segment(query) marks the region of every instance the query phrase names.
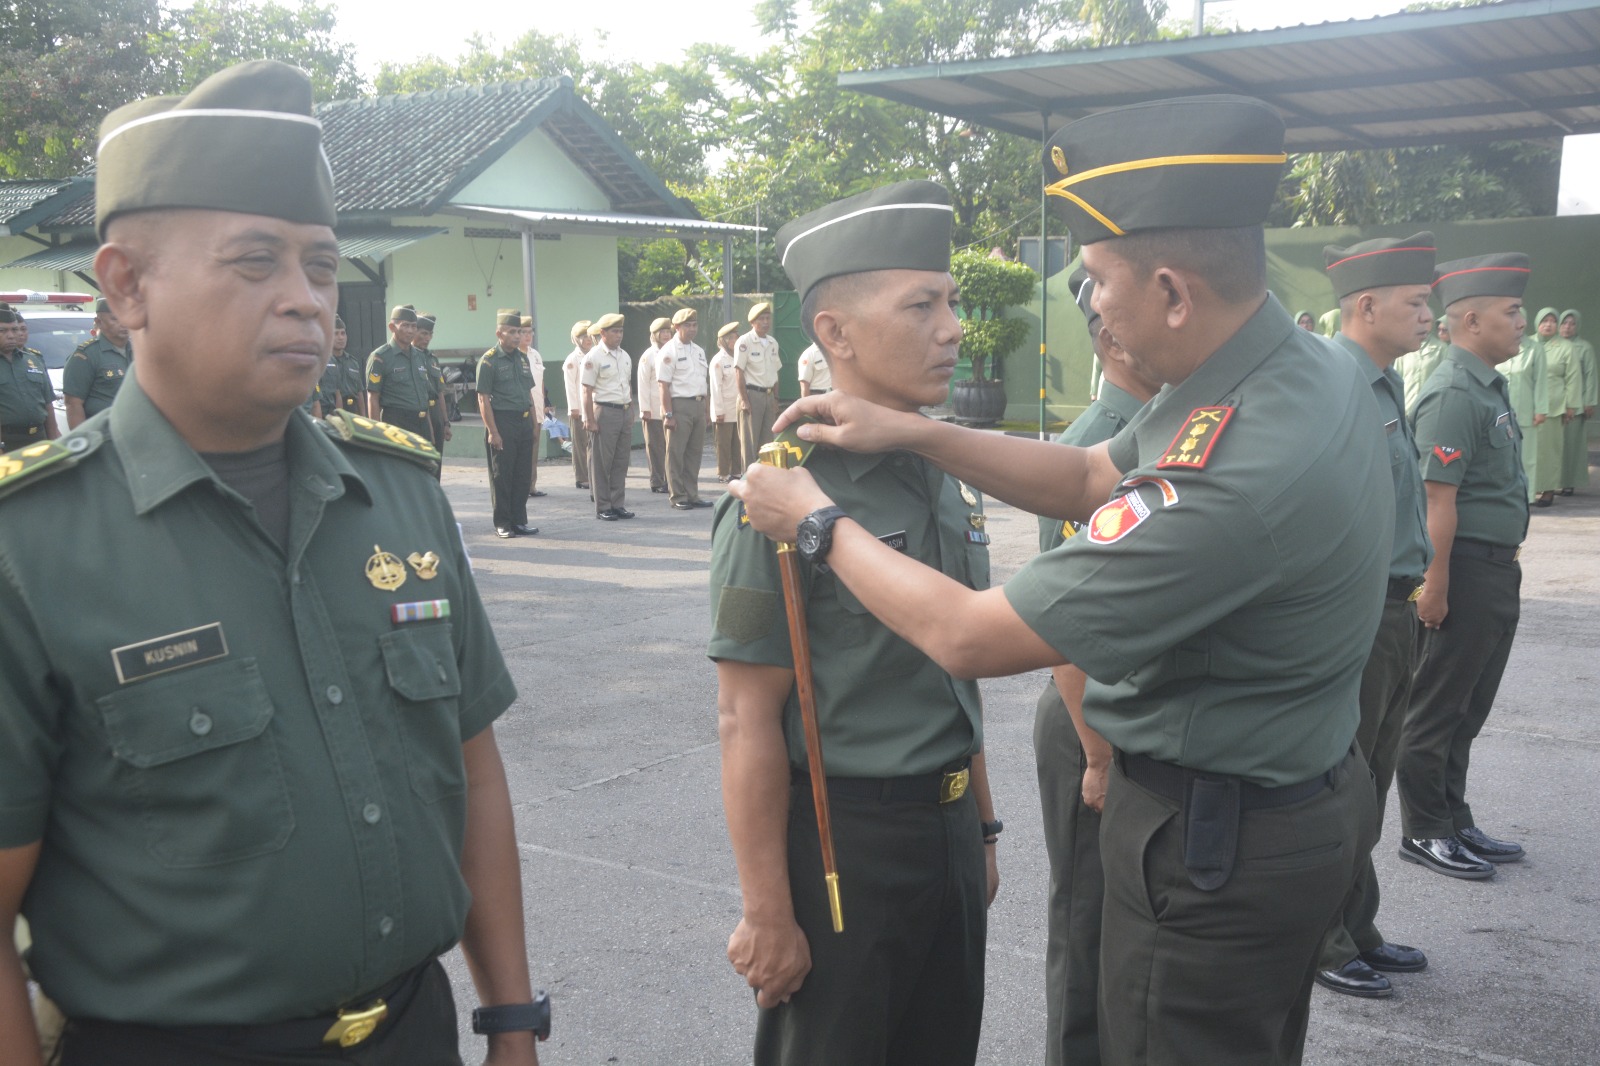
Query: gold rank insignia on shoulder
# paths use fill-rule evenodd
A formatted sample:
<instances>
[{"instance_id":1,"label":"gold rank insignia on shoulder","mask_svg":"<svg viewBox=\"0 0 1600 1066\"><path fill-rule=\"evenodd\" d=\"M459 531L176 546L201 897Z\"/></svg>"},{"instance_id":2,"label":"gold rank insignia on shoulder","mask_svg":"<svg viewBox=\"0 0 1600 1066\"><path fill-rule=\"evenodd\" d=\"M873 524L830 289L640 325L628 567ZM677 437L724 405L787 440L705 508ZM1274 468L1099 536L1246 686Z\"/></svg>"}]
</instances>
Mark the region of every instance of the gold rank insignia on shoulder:
<instances>
[{"instance_id":1,"label":"gold rank insignia on shoulder","mask_svg":"<svg viewBox=\"0 0 1600 1066\"><path fill-rule=\"evenodd\" d=\"M373 420L346 410L336 410L325 416L323 422L338 441L391 453L399 453L426 464L431 470L441 457L428 439L397 426Z\"/></svg>"},{"instance_id":2,"label":"gold rank insignia on shoulder","mask_svg":"<svg viewBox=\"0 0 1600 1066\"><path fill-rule=\"evenodd\" d=\"M963 501L970 507L976 507L978 502L976 496L971 488L964 483L958 480L959 493Z\"/></svg>"},{"instance_id":3,"label":"gold rank insignia on shoulder","mask_svg":"<svg viewBox=\"0 0 1600 1066\"><path fill-rule=\"evenodd\" d=\"M1194 409L1161 458L1156 464L1157 469L1185 468L1198 470L1205 467L1216 443L1235 410L1231 407L1208 407Z\"/></svg>"},{"instance_id":4,"label":"gold rank insignia on shoulder","mask_svg":"<svg viewBox=\"0 0 1600 1066\"><path fill-rule=\"evenodd\" d=\"M374 545L374 553L365 563L365 575L373 586L383 591L393 591L403 585L407 578L407 573L404 565L398 557L384 550L379 545Z\"/></svg>"},{"instance_id":5,"label":"gold rank insignia on shoulder","mask_svg":"<svg viewBox=\"0 0 1600 1066\"><path fill-rule=\"evenodd\" d=\"M429 551L425 553L413 552L406 560L416 573L421 580L431 580L437 576L437 568L441 560L435 552Z\"/></svg>"}]
</instances>

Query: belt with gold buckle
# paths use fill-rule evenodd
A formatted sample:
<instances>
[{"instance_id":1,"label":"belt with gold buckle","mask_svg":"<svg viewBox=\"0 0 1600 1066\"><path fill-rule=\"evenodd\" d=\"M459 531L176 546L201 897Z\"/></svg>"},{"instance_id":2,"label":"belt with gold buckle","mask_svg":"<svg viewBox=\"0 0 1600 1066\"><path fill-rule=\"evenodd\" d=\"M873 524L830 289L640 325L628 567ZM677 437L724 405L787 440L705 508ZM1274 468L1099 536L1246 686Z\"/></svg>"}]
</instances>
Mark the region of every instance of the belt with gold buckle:
<instances>
[{"instance_id":1,"label":"belt with gold buckle","mask_svg":"<svg viewBox=\"0 0 1600 1066\"><path fill-rule=\"evenodd\" d=\"M370 1037L388 1014L388 1006L381 998L364 1007L343 1009L339 1011L335 1020L321 1039L324 1044L349 1048L360 1044Z\"/></svg>"}]
</instances>

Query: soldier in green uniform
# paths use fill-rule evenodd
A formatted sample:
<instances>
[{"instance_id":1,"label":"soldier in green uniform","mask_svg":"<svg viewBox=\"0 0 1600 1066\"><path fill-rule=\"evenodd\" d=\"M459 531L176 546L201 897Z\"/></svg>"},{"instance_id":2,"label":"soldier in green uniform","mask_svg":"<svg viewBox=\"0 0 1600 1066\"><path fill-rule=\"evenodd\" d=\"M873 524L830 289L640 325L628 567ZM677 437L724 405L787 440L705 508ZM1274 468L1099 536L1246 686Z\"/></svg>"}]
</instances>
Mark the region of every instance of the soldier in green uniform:
<instances>
[{"instance_id":1,"label":"soldier in green uniform","mask_svg":"<svg viewBox=\"0 0 1600 1066\"><path fill-rule=\"evenodd\" d=\"M411 306L401 305L391 311L389 325L392 341L374 350L367 359L366 369L368 417L399 427L427 439L432 439L427 405L435 390L424 358L413 345L418 317Z\"/></svg>"},{"instance_id":2,"label":"soldier in green uniform","mask_svg":"<svg viewBox=\"0 0 1600 1066\"><path fill-rule=\"evenodd\" d=\"M1033 738L1050 873L1046 970L1047 1019L1046 1066L1090 1066L1100 1061L1097 1011L1104 879L1098 833L1113 749L1082 721L1085 689L1094 683L1074 665L1056 666L1037 703ZM1159 389L1159 384L1145 379L1112 340L1092 306L1093 283L1081 272L1071 280L1104 376L1097 399L1057 437L1056 443L1085 448L1112 439ZM1041 552L1052 551L1077 532L1077 526L1054 519L1039 519Z\"/></svg>"},{"instance_id":3,"label":"soldier in green uniform","mask_svg":"<svg viewBox=\"0 0 1600 1066\"><path fill-rule=\"evenodd\" d=\"M502 309L497 312L496 344L480 358L476 373L478 405L486 430L486 451L490 480L493 520L497 536L504 538L537 534L539 529L528 525L527 508L536 435L531 412L532 377L527 356L518 347L522 317L518 310Z\"/></svg>"},{"instance_id":4,"label":"soldier in green uniform","mask_svg":"<svg viewBox=\"0 0 1600 1066\"><path fill-rule=\"evenodd\" d=\"M19 312L4 307L0 312L0 450L10 451L60 436L53 412L55 394L42 354L25 346L26 327Z\"/></svg>"},{"instance_id":5,"label":"soldier in green uniform","mask_svg":"<svg viewBox=\"0 0 1600 1066\"><path fill-rule=\"evenodd\" d=\"M330 357L317 386L320 394L325 416L343 408L341 394L343 385L340 361L347 343L347 335L341 319L336 315Z\"/></svg>"},{"instance_id":6,"label":"soldier in green uniform","mask_svg":"<svg viewBox=\"0 0 1600 1066\"><path fill-rule=\"evenodd\" d=\"M1360 678L1379 621L1394 533L1387 461L1371 390L1353 359L1331 357L1326 342L1302 332L1267 290L1263 223L1285 163L1283 123L1275 109L1246 97L1190 97L1110 110L1067 124L1052 138L1045 160L1047 190L1079 242L1105 327L1133 364L1166 386L1115 439L1087 450L975 431L872 406L844 391L800 401L779 422L810 413L822 421L798 428L804 439L864 451L909 450L980 489L1036 514L1087 522L1085 532L1035 559L998 591L974 591L895 552L848 518L834 524L829 567L857 602L958 677L996 676L1070 662L1100 684L1085 693L1085 721L1116 748L1102 820L1105 893L1101 966L1100 1037L1103 1062L1291 1063L1301 1059L1319 944L1373 835L1372 778L1355 746ZM806 472L753 468L734 486L758 530L791 539L801 519L830 503Z\"/></svg>"},{"instance_id":7,"label":"soldier in green uniform","mask_svg":"<svg viewBox=\"0 0 1600 1066\"><path fill-rule=\"evenodd\" d=\"M957 680L869 616L823 563L827 544L803 543L801 569L842 901L843 932L834 932L824 880L778 562L772 544L743 522L737 502L725 496L714 511L711 590L715 621L708 654L717 662L725 808L745 906L727 951L734 968L757 992L756 1066L779 1064L972 1064L976 1056L982 1015L986 909L999 882L992 844L1001 827L993 819L982 760L982 703L975 683ZM947 190L931 181L895 184L832 204L783 226L776 238L802 303L802 323L830 357L839 386L908 414L945 396L961 336L949 271L952 218ZM862 456L818 448L806 466L858 526L969 589L988 585L988 537L978 496L925 461L908 455Z\"/></svg>"},{"instance_id":8,"label":"soldier in green uniform","mask_svg":"<svg viewBox=\"0 0 1600 1066\"><path fill-rule=\"evenodd\" d=\"M1578 489L1589 485L1587 421L1593 417L1595 408L1600 402L1600 369L1594 347L1578 335L1581 328L1581 313L1575 309L1562 312L1559 329L1561 337L1573 345L1579 383L1579 405L1566 427L1561 479L1561 495L1570 496Z\"/></svg>"},{"instance_id":9,"label":"soldier in green uniform","mask_svg":"<svg viewBox=\"0 0 1600 1066\"><path fill-rule=\"evenodd\" d=\"M1326 246L1327 269L1341 312L1341 328L1333 343L1348 353L1369 381L1387 446L1394 499L1393 542L1381 622L1360 680L1357 743L1372 772L1377 800L1373 842L1381 835L1386 797L1393 779L1401 727L1410 697L1419 630L1415 605L1432 552L1426 525L1425 499L1414 442L1405 409L1404 381L1392 364L1420 348L1432 325L1430 300L1437 247L1432 233L1421 232L1407 238L1370 240L1347 247ZM1370 999L1391 996L1394 988L1386 974L1426 969L1426 955L1416 948L1387 941L1374 924L1381 900L1376 872L1368 853L1358 858L1356 880L1324 939L1316 982L1336 992Z\"/></svg>"},{"instance_id":10,"label":"soldier in green uniform","mask_svg":"<svg viewBox=\"0 0 1600 1066\"><path fill-rule=\"evenodd\" d=\"M337 315L335 321L333 358L339 369L339 403L342 410L365 415L367 408L367 397L365 365L361 357L347 348L348 337L344 321Z\"/></svg>"},{"instance_id":11,"label":"soldier in green uniform","mask_svg":"<svg viewBox=\"0 0 1600 1066\"><path fill-rule=\"evenodd\" d=\"M1426 487L1429 534L1435 551L1416 610L1428 633L1403 729L1397 771L1402 827L1401 858L1450 877L1479 880L1494 875L1494 863L1516 861L1524 855L1521 845L1491 837L1479 828L1464 795L1471 746L1491 710L1516 633L1520 610L1520 546L1528 527L1527 485L1520 452L1525 442L1505 379L1494 368L1517 356L1525 324L1522 297L1530 272L1526 255L1505 253L1439 264L1435 289L1449 316L1453 344L1443 364L1425 386L1412 421Z\"/></svg>"},{"instance_id":12,"label":"soldier in green uniform","mask_svg":"<svg viewBox=\"0 0 1600 1066\"><path fill-rule=\"evenodd\" d=\"M109 408L128 371L132 356L128 343L128 331L119 322L103 298L96 300L95 323L98 336L80 346L68 360L63 372L63 391L69 428L74 428L87 418Z\"/></svg>"},{"instance_id":13,"label":"soldier in green uniform","mask_svg":"<svg viewBox=\"0 0 1600 1066\"><path fill-rule=\"evenodd\" d=\"M444 443L452 437L449 422L446 416L444 400L444 375L442 365L430 348L436 325L436 315L419 311L414 346L422 358L426 367L431 390L428 401L430 430L428 434L436 449L443 451Z\"/></svg>"},{"instance_id":14,"label":"soldier in green uniform","mask_svg":"<svg viewBox=\"0 0 1600 1066\"><path fill-rule=\"evenodd\" d=\"M325 366L337 289L334 197L306 75L278 62L251 62L220 71L182 98L150 98L113 111L102 123L97 174L98 279L139 350L139 366L106 413L58 441L28 447L0 475L0 821L0 920L8 931L20 907L32 926L31 972L67 1016L60 1066L205 1066L326 1062L460 1064L455 1007L438 955L460 940L487 1011L476 1018L495 1064L536 1063L514 823L492 723L516 696L476 591L452 511L428 470L438 457L422 438L349 415L317 424L295 410ZM40 1062L21 970L7 936L0 946L0 1047L8 1066ZM215 327L196 335L194 307Z\"/></svg>"}]
</instances>

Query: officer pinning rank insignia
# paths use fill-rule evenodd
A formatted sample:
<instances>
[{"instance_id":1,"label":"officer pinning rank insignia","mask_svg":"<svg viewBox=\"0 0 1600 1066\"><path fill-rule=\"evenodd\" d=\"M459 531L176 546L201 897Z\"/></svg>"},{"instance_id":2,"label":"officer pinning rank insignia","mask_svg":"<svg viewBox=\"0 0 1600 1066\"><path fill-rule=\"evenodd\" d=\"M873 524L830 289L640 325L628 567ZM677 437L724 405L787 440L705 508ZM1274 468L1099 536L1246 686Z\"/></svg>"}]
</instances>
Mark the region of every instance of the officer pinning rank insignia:
<instances>
[{"instance_id":1,"label":"officer pinning rank insignia","mask_svg":"<svg viewBox=\"0 0 1600 1066\"><path fill-rule=\"evenodd\" d=\"M384 550L379 545L374 545L374 553L365 563L365 575L373 586L383 591L392 591L398 589L408 579L405 566L398 557Z\"/></svg>"},{"instance_id":2,"label":"officer pinning rank insignia","mask_svg":"<svg viewBox=\"0 0 1600 1066\"><path fill-rule=\"evenodd\" d=\"M1216 443L1235 410L1230 407L1210 407L1193 409L1186 423L1174 438L1163 457L1156 463L1157 469L1182 468L1203 470Z\"/></svg>"}]
</instances>

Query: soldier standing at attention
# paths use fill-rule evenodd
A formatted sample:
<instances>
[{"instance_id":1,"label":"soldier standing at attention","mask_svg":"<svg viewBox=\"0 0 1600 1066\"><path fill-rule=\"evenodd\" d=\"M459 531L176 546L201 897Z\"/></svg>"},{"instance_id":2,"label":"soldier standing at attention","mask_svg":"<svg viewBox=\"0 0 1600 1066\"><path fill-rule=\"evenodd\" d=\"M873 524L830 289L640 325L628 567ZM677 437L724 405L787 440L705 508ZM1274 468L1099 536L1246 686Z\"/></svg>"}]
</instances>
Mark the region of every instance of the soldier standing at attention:
<instances>
[{"instance_id":1,"label":"soldier standing at attention","mask_svg":"<svg viewBox=\"0 0 1600 1066\"><path fill-rule=\"evenodd\" d=\"M493 520L497 536L504 539L516 536L538 534L538 528L527 525L527 508L535 434L531 414L532 377L526 356L518 348L522 317L518 310L501 309L497 312L496 345L481 356L476 372L477 400L486 431L486 450L490 479Z\"/></svg>"},{"instance_id":2,"label":"soldier standing at attention","mask_svg":"<svg viewBox=\"0 0 1600 1066\"><path fill-rule=\"evenodd\" d=\"M625 508L626 478L632 446L631 388L632 370L630 357L621 347L624 325L623 315L608 312L589 326L589 335L598 340L584 357L581 373L585 424L591 438L591 483L598 518L609 521L634 518L634 513Z\"/></svg>"},{"instance_id":3,"label":"soldier standing at attention","mask_svg":"<svg viewBox=\"0 0 1600 1066\"><path fill-rule=\"evenodd\" d=\"M717 332L717 353L710 359L708 367L711 420L720 482L726 483L743 470L737 433L738 403L738 385L734 357L734 347L738 337L739 323L730 321Z\"/></svg>"},{"instance_id":4,"label":"soldier standing at attention","mask_svg":"<svg viewBox=\"0 0 1600 1066\"><path fill-rule=\"evenodd\" d=\"M139 351L139 365L104 417L29 455L0 481L0 736L0 921L8 931L20 905L32 928L31 972L67 1017L59 1066L240 1066L338 1061L380 1066L460 1064L452 987L437 957L460 941L483 1004L474 1021L496 1066L536 1063L516 833L492 723L517 697L480 602L452 512L428 468L438 457L422 438L342 412L316 423L296 411L324 369L338 293L334 196L306 75L278 62L249 62L220 71L182 98L150 98L113 111L102 123L96 187L97 278ZM37 1066L40 1057L19 962L7 936L0 945L0 1044L7 1066ZM63 549L63 507L87 520L94 558L68 570L48 565ZM197 335L195 307L213 328ZM127 594L107 602L109 581Z\"/></svg>"},{"instance_id":5,"label":"soldier standing at attention","mask_svg":"<svg viewBox=\"0 0 1600 1066\"><path fill-rule=\"evenodd\" d=\"M1099 831L1112 755L1111 745L1083 721L1084 695L1091 682L1085 673L1072 665L1056 666L1037 703L1033 737L1050 873L1046 975L1047 1013L1046 1066L1093 1066L1100 1062L1097 1010L1104 887ZM1093 284L1081 271L1071 280L1103 375L1097 399L1057 437L1056 443L1086 448L1114 438L1160 388L1144 377L1115 343L1092 305ZM1079 531L1075 525L1052 519L1040 519L1040 552L1053 550Z\"/></svg>"},{"instance_id":6,"label":"soldier standing at attention","mask_svg":"<svg viewBox=\"0 0 1600 1066\"><path fill-rule=\"evenodd\" d=\"M1505 253L1439 264L1434 288L1449 317L1453 344L1444 362L1424 388L1413 419L1427 496L1428 529L1435 553L1416 610L1428 632L1403 729L1397 772L1402 818L1401 858L1447 876L1480 880L1494 875L1493 863L1519 861L1525 850L1517 843L1496 839L1480 830L1465 797L1470 748L1491 710L1516 633L1520 610L1520 546L1528 527L1527 483L1519 451L1525 443L1505 379L1494 368L1517 355L1525 324L1522 296L1531 272L1526 255Z\"/></svg>"},{"instance_id":7,"label":"soldier standing at attention","mask_svg":"<svg viewBox=\"0 0 1600 1066\"><path fill-rule=\"evenodd\" d=\"M1381 834L1387 794L1391 784L1418 651L1417 600L1432 552L1428 536L1424 494L1413 437L1406 418L1403 380L1392 366L1397 359L1418 349L1431 328L1430 300L1436 253L1434 234L1423 231L1408 238L1371 240L1348 247L1325 247L1328 274L1341 310L1341 327L1333 342L1347 352L1370 382L1387 446L1395 509L1387 588L1379 627L1360 680L1357 743L1373 774L1377 803L1372 828L1374 844ZM1380 900L1377 876L1369 854L1358 856L1356 879L1323 941L1316 982L1334 991L1358 997L1379 998L1393 994L1388 972L1415 972L1427 968L1426 955L1416 948L1386 941L1374 923Z\"/></svg>"},{"instance_id":8,"label":"soldier standing at attention","mask_svg":"<svg viewBox=\"0 0 1600 1066\"><path fill-rule=\"evenodd\" d=\"M429 435L436 449L442 452L444 444L452 435L444 404L444 377L442 365L430 348L436 325L436 315L419 312L414 346L424 362L432 391L428 400L430 431Z\"/></svg>"},{"instance_id":9,"label":"soldier standing at attention","mask_svg":"<svg viewBox=\"0 0 1600 1066\"><path fill-rule=\"evenodd\" d=\"M1292 1063L1301 1060L1319 944L1373 835L1373 783L1354 741L1360 679L1378 624L1393 540L1393 494L1386 492L1388 460L1370 387L1352 359L1334 357L1267 292L1263 229L1285 164L1283 119L1268 104L1234 95L1157 101L1101 112L1062 127L1046 153L1045 186L1081 246L1103 324L1134 366L1166 387L1114 440L1087 450L977 431L871 405L841 390L794 405L777 428L806 413L823 421L798 427L801 439L864 451L909 450L975 487L1041 516L1087 521L1084 533L1025 565L1002 589L976 592L893 550L870 529L826 510L832 500L805 471L752 466L731 491L744 499L750 523L770 536L795 539L799 522L832 527L829 567L857 603L958 677L998 676L1071 662L1098 683L1085 692L1085 722L1116 748L1102 819L1105 893L1101 965L1100 1038L1104 1063ZM906 308L939 316L953 292Z\"/></svg>"},{"instance_id":10,"label":"soldier standing at attention","mask_svg":"<svg viewBox=\"0 0 1600 1066\"><path fill-rule=\"evenodd\" d=\"M651 493L667 493L666 448L663 422L657 417L658 393L658 357L661 346L673 336L672 320L659 316L650 325L651 344L639 357L637 365L637 395L640 417L644 423L642 428Z\"/></svg>"},{"instance_id":11,"label":"soldier standing at attention","mask_svg":"<svg viewBox=\"0 0 1600 1066\"><path fill-rule=\"evenodd\" d=\"M1572 344L1580 389L1580 404L1566 427L1566 442L1563 453L1562 485L1561 496L1571 496L1577 489L1586 488L1589 483L1586 423L1593 416L1596 405L1600 403L1600 369L1593 346L1578 335L1581 324L1581 314L1576 310L1566 310L1561 315L1560 336Z\"/></svg>"},{"instance_id":12,"label":"soldier standing at attention","mask_svg":"<svg viewBox=\"0 0 1600 1066\"><path fill-rule=\"evenodd\" d=\"M366 366L368 393L368 417L396 426L430 440L432 431L428 413L429 400L435 391L423 356L413 347L418 317L412 308L403 305L393 308L388 326L393 340L370 353Z\"/></svg>"},{"instance_id":13,"label":"soldier standing at attention","mask_svg":"<svg viewBox=\"0 0 1600 1066\"><path fill-rule=\"evenodd\" d=\"M25 347L26 327L19 313L9 308L0 308L0 450L11 452L61 435L53 413L55 394L42 354Z\"/></svg>"},{"instance_id":14,"label":"soldier standing at attention","mask_svg":"<svg viewBox=\"0 0 1600 1066\"><path fill-rule=\"evenodd\" d=\"M342 325L342 321L335 315L335 324L332 338L332 351L327 365L317 387L323 407L324 416L343 408L342 397L342 373L339 361L343 355L347 342L347 335Z\"/></svg>"},{"instance_id":15,"label":"soldier standing at attention","mask_svg":"<svg viewBox=\"0 0 1600 1066\"><path fill-rule=\"evenodd\" d=\"M518 345L527 360L533 384L531 391L531 413L533 436L533 455L530 469L529 498L544 497L546 493L536 488L539 454L539 446L544 418L549 414L544 386L545 366L537 349L533 347L534 325L532 315L522 315Z\"/></svg>"},{"instance_id":16,"label":"soldier standing at attention","mask_svg":"<svg viewBox=\"0 0 1600 1066\"><path fill-rule=\"evenodd\" d=\"M743 522L737 501L725 496L714 513L711 576L714 629L708 653L717 663L725 811L743 895L743 915L727 947L731 964L757 993L756 1066L889 1066L972 1066L982 1019L987 907L999 884L993 849L997 834L982 754L982 706L976 684L958 680L864 613L837 576L824 571L828 540L800 540L801 568L842 900L843 932L834 932L824 881L779 568L773 545ZM841 388L910 415L945 396L962 334L949 269L953 218L946 189L933 182L911 180L848 198L788 223L775 238L802 302L802 323L832 357ZM969 488L912 455L864 456L817 448L807 466L843 508L818 516L825 525L847 512L853 522L967 591L988 585L989 559L981 502Z\"/></svg>"},{"instance_id":17,"label":"soldier standing at attention","mask_svg":"<svg viewBox=\"0 0 1600 1066\"><path fill-rule=\"evenodd\" d=\"M803 351L797 362L797 377L801 396L826 393L832 389L832 380L825 354L816 344L812 344Z\"/></svg>"},{"instance_id":18,"label":"soldier standing at attention","mask_svg":"<svg viewBox=\"0 0 1600 1066\"><path fill-rule=\"evenodd\" d=\"M590 436L584 421L584 407L581 380L582 361L595 342L589 332L591 321L581 320L572 325L571 336L575 347L565 358L562 365L564 386L567 400L575 485L579 489L590 489Z\"/></svg>"},{"instance_id":19,"label":"soldier standing at attention","mask_svg":"<svg viewBox=\"0 0 1600 1066\"><path fill-rule=\"evenodd\" d=\"M128 344L128 332L110 310L105 298L96 300L95 324L98 336L79 347L68 360L63 372L63 388L69 429L74 428L87 418L109 408L130 366L132 354Z\"/></svg>"},{"instance_id":20,"label":"soldier standing at attention","mask_svg":"<svg viewBox=\"0 0 1600 1066\"><path fill-rule=\"evenodd\" d=\"M747 318L753 329L738 338L734 351L739 409L738 423L742 457L746 463L755 462L761 447L772 440L772 424L777 412L776 392L781 364L780 350L776 338L771 336L772 312L770 303L762 302L751 307Z\"/></svg>"},{"instance_id":21,"label":"soldier standing at attention","mask_svg":"<svg viewBox=\"0 0 1600 1066\"><path fill-rule=\"evenodd\" d=\"M366 410L366 378L363 360L355 353L348 351L348 336L344 320L336 315L334 320L333 353L334 360L340 369L339 403L340 409L356 414L364 414Z\"/></svg>"},{"instance_id":22,"label":"soldier standing at attention","mask_svg":"<svg viewBox=\"0 0 1600 1066\"><path fill-rule=\"evenodd\" d=\"M697 312L692 308L682 308L673 315L671 324L675 335L662 346L657 356L657 376L659 383L659 409L665 426L671 506L681 510L710 507L711 503L700 498L698 484L704 447L708 369L705 352L695 341L698 330Z\"/></svg>"}]
</instances>

